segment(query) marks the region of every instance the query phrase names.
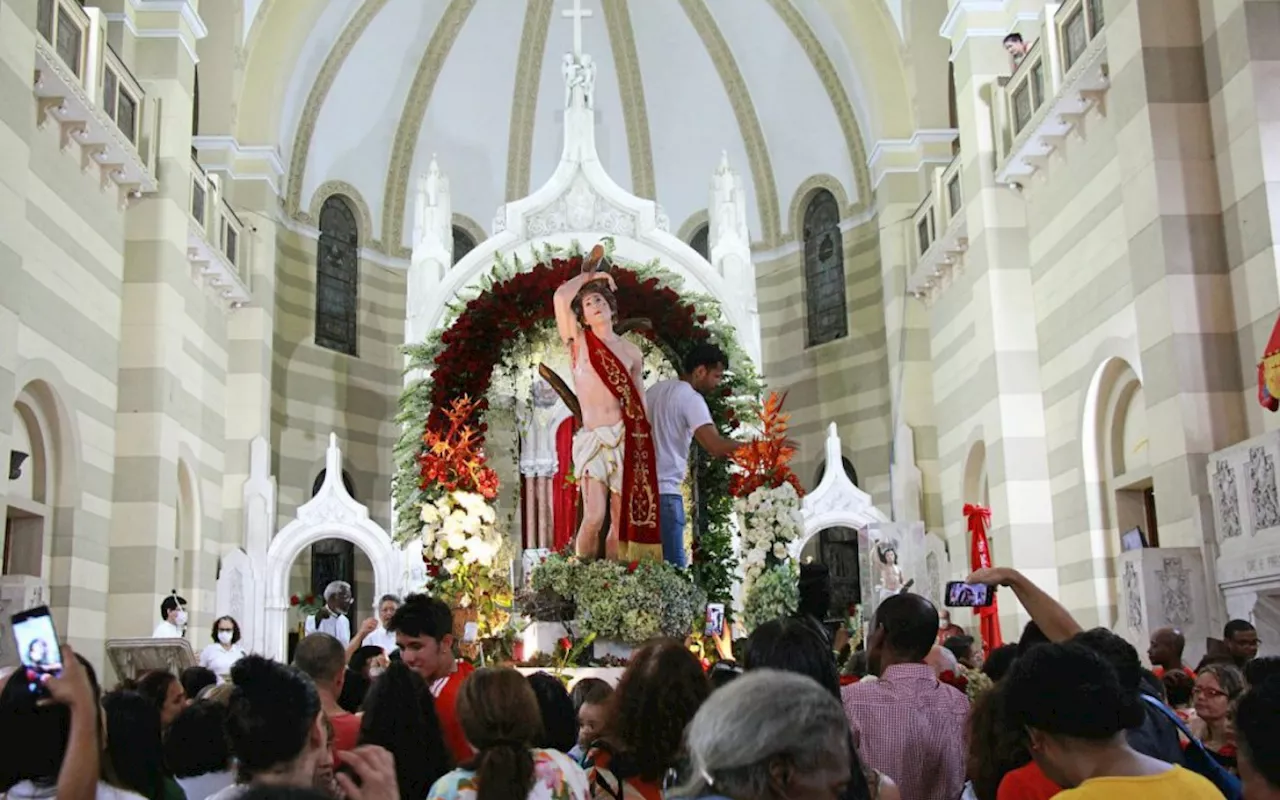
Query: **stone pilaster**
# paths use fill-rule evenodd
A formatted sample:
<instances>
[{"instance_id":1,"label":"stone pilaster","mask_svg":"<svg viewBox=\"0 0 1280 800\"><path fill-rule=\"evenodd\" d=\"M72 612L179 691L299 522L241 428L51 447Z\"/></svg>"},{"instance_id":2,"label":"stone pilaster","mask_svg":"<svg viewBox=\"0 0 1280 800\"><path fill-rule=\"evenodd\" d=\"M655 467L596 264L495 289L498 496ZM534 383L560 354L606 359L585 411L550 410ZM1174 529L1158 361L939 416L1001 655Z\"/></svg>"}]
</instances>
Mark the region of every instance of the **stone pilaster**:
<instances>
[{"instance_id":1,"label":"stone pilaster","mask_svg":"<svg viewBox=\"0 0 1280 800\"><path fill-rule=\"evenodd\" d=\"M970 547L962 509L965 474L982 443L992 511L991 543L994 561L1020 569L1053 595L1059 586L1038 342L1024 203L1012 190L994 183L995 144L989 106L990 84L1008 73L1009 61L999 38L983 27L971 36L959 29L953 32L964 202L969 238L963 275L939 297L931 310L934 387L948 539L952 558L965 562ZM1002 608L1002 625L1012 637L1025 617L1012 602ZM961 28L978 25L981 20L967 20Z\"/></svg>"},{"instance_id":2,"label":"stone pilaster","mask_svg":"<svg viewBox=\"0 0 1280 800\"><path fill-rule=\"evenodd\" d=\"M1206 468L1208 453L1244 438L1240 363L1214 153L1199 6L1194 0L1118 0L1106 3L1108 55L1112 80L1107 110L1116 131L1135 306L1149 427L1160 434L1150 440L1150 461L1158 511L1160 543L1162 547L1202 547L1214 554L1213 515Z\"/></svg>"}]
</instances>

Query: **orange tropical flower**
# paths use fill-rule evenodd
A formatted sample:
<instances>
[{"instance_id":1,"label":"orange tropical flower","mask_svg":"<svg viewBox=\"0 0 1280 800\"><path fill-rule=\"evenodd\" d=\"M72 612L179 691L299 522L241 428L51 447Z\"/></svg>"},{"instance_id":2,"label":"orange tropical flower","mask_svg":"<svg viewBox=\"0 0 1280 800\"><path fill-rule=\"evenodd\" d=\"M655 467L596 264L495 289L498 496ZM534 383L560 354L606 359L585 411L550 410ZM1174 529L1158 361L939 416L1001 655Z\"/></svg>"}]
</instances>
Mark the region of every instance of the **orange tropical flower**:
<instances>
[{"instance_id":1,"label":"orange tropical flower","mask_svg":"<svg viewBox=\"0 0 1280 800\"><path fill-rule=\"evenodd\" d=\"M787 395L771 392L759 414L762 427L762 435L739 446L730 457L739 470L731 476L729 490L732 496L745 497L758 488L764 486L775 488L789 482L800 496L804 493L796 476L789 467L789 463L795 452L787 437L789 414L781 411Z\"/></svg>"},{"instance_id":2,"label":"orange tropical flower","mask_svg":"<svg viewBox=\"0 0 1280 800\"><path fill-rule=\"evenodd\" d=\"M449 492L458 490L478 493L487 499L496 498L498 488L497 474L486 463L486 458L482 450L483 438L467 421L476 414L480 403L465 395L454 400L445 412L445 422L440 431L430 426L424 435L426 452L420 456L420 487L425 488L437 484Z\"/></svg>"}]
</instances>

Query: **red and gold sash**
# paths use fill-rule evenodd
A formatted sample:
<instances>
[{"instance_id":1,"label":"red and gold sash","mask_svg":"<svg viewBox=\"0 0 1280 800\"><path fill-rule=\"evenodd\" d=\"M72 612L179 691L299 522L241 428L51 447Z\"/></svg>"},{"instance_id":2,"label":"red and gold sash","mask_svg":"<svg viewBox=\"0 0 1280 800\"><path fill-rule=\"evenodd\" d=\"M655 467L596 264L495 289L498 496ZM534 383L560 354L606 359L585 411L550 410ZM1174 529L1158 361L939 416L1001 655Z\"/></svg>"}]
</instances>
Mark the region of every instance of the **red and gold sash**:
<instances>
[{"instance_id":1,"label":"red and gold sash","mask_svg":"<svg viewBox=\"0 0 1280 800\"><path fill-rule=\"evenodd\" d=\"M625 441L623 477L623 518L620 523L619 558L627 560L646 558L662 559L656 467L656 452L650 423L646 416L643 400L628 371L617 355L588 328L583 328L591 366L620 403L623 414Z\"/></svg>"}]
</instances>

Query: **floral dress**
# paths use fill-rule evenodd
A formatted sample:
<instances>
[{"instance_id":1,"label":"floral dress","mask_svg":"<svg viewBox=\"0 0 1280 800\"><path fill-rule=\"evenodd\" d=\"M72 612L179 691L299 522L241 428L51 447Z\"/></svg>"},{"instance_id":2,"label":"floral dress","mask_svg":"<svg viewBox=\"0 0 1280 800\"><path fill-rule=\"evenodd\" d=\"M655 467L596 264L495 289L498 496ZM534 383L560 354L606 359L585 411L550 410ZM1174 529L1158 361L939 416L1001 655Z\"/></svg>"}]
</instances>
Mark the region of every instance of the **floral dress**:
<instances>
[{"instance_id":1,"label":"floral dress","mask_svg":"<svg viewBox=\"0 0 1280 800\"><path fill-rule=\"evenodd\" d=\"M533 749L531 753L534 760L535 784L527 796L527 800L591 800L586 776L582 769L567 756L555 750ZM475 800L477 787L474 770L456 769L441 777L430 789L427 800Z\"/></svg>"}]
</instances>

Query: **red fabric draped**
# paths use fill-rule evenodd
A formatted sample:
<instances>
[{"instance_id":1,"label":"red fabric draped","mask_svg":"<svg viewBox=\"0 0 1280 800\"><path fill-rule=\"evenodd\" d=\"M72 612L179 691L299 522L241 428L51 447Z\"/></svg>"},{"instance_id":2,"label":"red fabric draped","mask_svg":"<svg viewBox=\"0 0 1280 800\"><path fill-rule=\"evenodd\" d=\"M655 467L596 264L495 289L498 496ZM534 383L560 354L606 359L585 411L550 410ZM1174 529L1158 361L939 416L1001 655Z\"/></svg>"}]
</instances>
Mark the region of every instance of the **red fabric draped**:
<instances>
[{"instance_id":1,"label":"red fabric draped","mask_svg":"<svg viewBox=\"0 0 1280 800\"><path fill-rule=\"evenodd\" d=\"M591 364L597 374L621 404L625 434L625 450L622 494L624 507L620 526L618 556L623 559L662 558L656 466L656 452L651 428L640 393L626 367L616 354L587 327L583 331Z\"/></svg>"},{"instance_id":2,"label":"red fabric draped","mask_svg":"<svg viewBox=\"0 0 1280 800\"><path fill-rule=\"evenodd\" d=\"M578 501L579 493L576 486L567 482L572 470L572 444L576 428L574 419L570 417L561 422L555 434L556 450L558 467L553 480L554 548L558 552L564 549L572 540L578 525Z\"/></svg>"},{"instance_id":3,"label":"red fabric draped","mask_svg":"<svg viewBox=\"0 0 1280 800\"><path fill-rule=\"evenodd\" d=\"M987 532L991 515L990 509L976 504L966 504L962 510L968 521L968 529L971 535L970 569L975 570L992 567ZM999 621L998 598L994 598L992 603L989 607L974 609L979 621L979 630L983 645L984 654L989 654L991 650L1003 644Z\"/></svg>"}]
</instances>

